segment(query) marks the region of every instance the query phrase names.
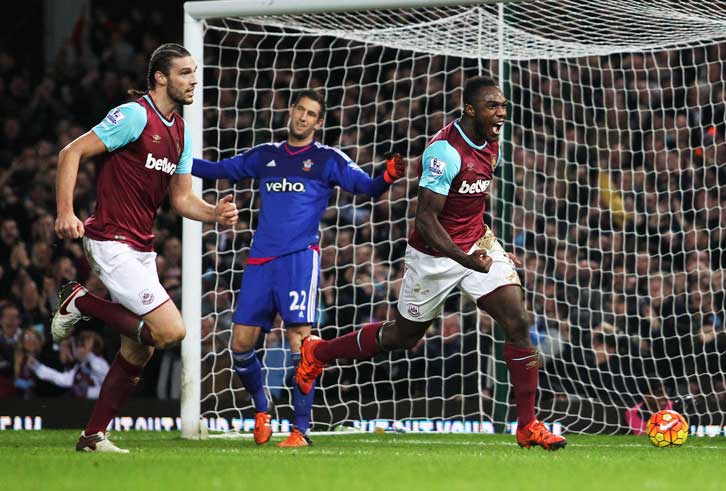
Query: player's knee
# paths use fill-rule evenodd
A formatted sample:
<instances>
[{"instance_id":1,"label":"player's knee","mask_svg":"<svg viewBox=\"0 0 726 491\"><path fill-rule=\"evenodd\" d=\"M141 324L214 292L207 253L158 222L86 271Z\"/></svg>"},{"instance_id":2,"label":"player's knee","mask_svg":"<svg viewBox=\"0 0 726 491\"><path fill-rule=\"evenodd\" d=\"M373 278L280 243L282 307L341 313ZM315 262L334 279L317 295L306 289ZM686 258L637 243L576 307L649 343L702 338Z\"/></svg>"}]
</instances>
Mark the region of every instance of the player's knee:
<instances>
[{"instance_id":1,"label":"player's knee","mask_svg":"<svg viewBox=\"0 0 726 491\"><path fill-rule=\"evenodd\" d=\"M384 323L381 328L380 337L381 347L386 351L391 351L400 349L407 350L414 348L422 337L424 336L425 332L428 327L428 323L424 324L412 324L404 318L401 318L399 313L399 318L394 322Z\"/></svg>"},{"instance_id":2,"label":"player's knee","mask_svg":"<svg viewBox=\"0 0 726 491\"><path fill-rule=\"evenodd\" d=\"M526 312L521 312L508 317L506 321L503 322L505 331L505 336L509 342L516 344L529 343L529 319Z\"/></svg>"},{"instance_id":3,"label":"player's knee","mask_svg":"<svg viewBox=\"0 0 726 491\"><path fill-rule=\"evenodd\" d=\"M169 349L179 344L184 338L186 334L186 328L182 325L177 325L160 331L157 336L154 336L155 344L156 347L164 349Z\"/></svg>"},{"instance_id":4,"label":"player's knee","mask_svg":"<svg viewBox=\"0 0 726 491\"><path fill-rule=\"evenodd\" d=\"M231 347L233 352L246 352L253 349L255 346L255 344L248 341L249 340L241 339L233 336L231 343Z\"/></svg>"},{"instance_id":5,"label":"player's knee","mask_svg":"<svg viewBox=\"0 0 726 491\"><path fill-rule=\"evenodd\" d=\"M385 344L386 349L391 350L400 349L409 350L416 346L418 342L419 338L411 335L400 334L392 338L389 342Z\"/></svg>"},{"instance_id":6,"label":"player's knee","mask_svg":"<svg viewBox=\"0 0 726 491\"><path fill-rule=\"evenodd\" d=\"M418 339L413 337L408 337L404 339L403 340L400 347L405 350L409 350L415 347L418 342Z\"/></svg>"}]
</instances>

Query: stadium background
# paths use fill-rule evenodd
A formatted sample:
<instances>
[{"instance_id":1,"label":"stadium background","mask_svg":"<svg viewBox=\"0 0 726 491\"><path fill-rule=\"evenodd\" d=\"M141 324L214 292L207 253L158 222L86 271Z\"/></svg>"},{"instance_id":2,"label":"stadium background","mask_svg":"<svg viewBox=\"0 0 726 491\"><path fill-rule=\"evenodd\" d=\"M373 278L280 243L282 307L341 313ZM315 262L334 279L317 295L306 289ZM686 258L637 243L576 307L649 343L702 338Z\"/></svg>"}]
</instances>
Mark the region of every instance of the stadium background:
<instances>
[{"instance_id":1,"label":"stadium background","mask_svg":"<svg viewBox=\"0 0 726 491\"><path fill-rule=\"evenodd\" d=\"M555 122L528 109L516 113L533 131L516 136L524 148L514 147L525 169L516 177L521 188L549 190L541 215L514 216L514 234L504 239L523 255L534 334L546 332L567 342L551 347L549 361L562 376L557 387L545 386L551 397L557 392L572 392L606 400L614 391L637 392L652 379L664 380L666 393L693 394L692 402L714 413L723 412L726 390L723 384L724 340L722 255L725 195L719 190L726 177L719 165L724 159L723 63L714 63L707 82L721 85L721 97L712 97L706 111L685 111L698 105L683 88L693 83L697 74L685 70L662 71L658 68L691 65L688 51L665 53L665 61L652 63L652 78L674 88L662 99L642 108L642 101L623 101L648 116L648 127L659 134L669 150L692 157L658 160L642 141L619 152L600 154L585 145L565 149L575 175L572 186L558 189L552 180L538 181L552 162L540 161L525 149L554 144L536 139L551 132ZM88 2L90 17L85 23L68 22L73 28L50 43L52 31L36 21L47 14L50 2L24 2L19 16L6 17L0 54L0 98L2 121L0 168L0 256L2 270L0 289L4 396L12 399L71 398L69 393L39 381L23 365L25 351L37 350L38 359L61 368L60 352L50 341L48 326L58 284L73 278L87 283L93 291L102 293L104 287L92 276L77 244L57 241L53 232L55 163L58 149L100 120L109 108L127 100L126 89L144 86L147 56L160 42L181 41L181 7L175 4L158 11L142 2ZM336 322L345 327L389 314L388 305L395 297L395 283L379 292L349 284L341 285L337 298L323 295L324 304L343 303L360 307L342 312ZM161 281L178 303L180 274L179 219L166 209L157 219L157 248ZM157 353L148 368L138 398L172 399L178 352ZM601 206L597 188L604 170L610 175L612 186L621 190L633 216L622 223ZM83 219L93 207L95 170L91 161L81 167L76 192L77 211ZM427 137L413 125L390 140L403 142L408 155L417 158ZM372 252L349 248L322 267L349 269ZM696 380L683 377L694 367L675 365L669 355L680 354L690 349L684 363L704 363L702 372L720 375ZM412 389L453 393L471 380L446 377L446 366L441 366L440 387L420 387ZM103 355L110 360L119 341L101 326L90 322L81 327L103 335ZM437 112L441 122L456 115L456 107L433 99L419 114ZM402 240L380 241L379 257L401 256ZM244 148L251 130L240 128L222 148ZM277 99L268 94L257 99L261 112L268 106L285 109L285 91ZM631 361L643 358L643 349L666 361L662 366L638 367ZM365 165L384 149L357 149L352 156ZM540 272L527 267L538 253L549 257ZM471 346L477 333L463 324L461 341ZM382 237L404 238L401 226L379 231ZM632 339L658 331L657 342L645 345ZM589 232L581 235L561 227L576 222ZM554 65L533 66L530 73L545 75ZM599 379L589 386L566 385L573 380L590 380ZM476 365L475 361L452 359L451 366ZM680 177L658 182L655 171ZM723 45L706 55L723 60ZM352 243L368 238L341 235ZM666 223L653 223L654 216L666 217ZM658 114L664 106L681 110ZM339 217L327 216L328 224L339 222ZM542 237L565 237L560 243ZM232 302L219 294L215 302ZM333 114L328 125L340 125ZM699 154L690 150L703 147L708 150ZM19 310L15 321L11 304ZM253 224L251 212L244 222ZM324 138L338 138L328 131ZM240 278L228 278L233 286Z\"/></svg>"},{"instance_id":2,"label":"stadium background","mask_svg":"<svg viewBox=\"0 0 726 491\"><path fill-rule=\"evenodd\" d=\"M2 237L0 248L0 303L3 332L0 343L0 398L8 399L72 398L70 391L36 379L23 363L24 353L33 353L39 361L57 369L72 367L75 361L66 357L61 361L61 350L51 342L49 319L57 303L55 291L60 284L71 279L90 283L90 289L104 295L103 287L91 274L78 242L58 240L52 228L55 217L54 186L57 154L63 146L99 122L110 108L130 99L126 92L130 88L145 89L145 74L150 53L162 42L182 42L182 7L172 2L163 2L150 10L147 3L133 0L125 3L102 1L57 2L32 0L27 2L12 1L14 15L3 16L0 40L0 113L2 133L0 148L0 210ZM180 220L166 208L159 216L157 234L162 281L178 304L180 273ZM172 396L170 381L179 359L178 350L155 356L137 396L143 398L168 398ZM76 211L83 220L92 209L95 198L95 169L92 161L81 165L75 197ZM86 323L80 329L98 332L104 342L94 347L110 362L118 347L118 337L98 324ZM26 333L35 340L20 341ZM26 379L28 383L16 384L18 378Z\"/></svg>"}]
</instances>

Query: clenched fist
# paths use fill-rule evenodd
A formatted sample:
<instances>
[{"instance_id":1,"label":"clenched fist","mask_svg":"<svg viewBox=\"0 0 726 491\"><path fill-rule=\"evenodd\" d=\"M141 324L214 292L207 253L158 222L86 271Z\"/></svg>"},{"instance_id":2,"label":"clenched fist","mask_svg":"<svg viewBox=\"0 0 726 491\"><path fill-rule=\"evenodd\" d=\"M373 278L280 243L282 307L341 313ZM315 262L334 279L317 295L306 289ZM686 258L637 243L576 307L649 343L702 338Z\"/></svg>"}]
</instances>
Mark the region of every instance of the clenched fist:
<instances>
[{"instance_id":1,"label":"clenched fist","mask_svg":"<svg viewBox=\"0 0 726 491\"><path fill-rule=\"evenodd\" d=\"M234 196L230 194L219 200L215 208L215 219L219 224L229 226L234 225L238 220L238 211L234 202Z\"/></svg>"},{"instance_id":2,"label":"clenched fist","mask_svg":"<svg viewBox=\"0 0 726 491\"><path fill-rule=\"evenodd\" d=\"M55 222L55 231L59 238L64 239L68 238L73 239L77 239L83 237L85 230L83 223L73 212L68 213L59 214Z\"/></svg>"}]
</instances>

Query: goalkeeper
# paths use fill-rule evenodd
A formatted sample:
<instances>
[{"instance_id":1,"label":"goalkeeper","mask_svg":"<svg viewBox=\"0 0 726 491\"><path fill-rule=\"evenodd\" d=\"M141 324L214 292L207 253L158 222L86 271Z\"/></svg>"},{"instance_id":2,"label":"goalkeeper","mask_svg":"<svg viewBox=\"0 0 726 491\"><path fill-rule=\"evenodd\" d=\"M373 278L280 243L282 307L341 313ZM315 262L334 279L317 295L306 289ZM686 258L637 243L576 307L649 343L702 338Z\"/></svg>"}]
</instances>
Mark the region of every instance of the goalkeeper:
<instances>
[{"instance_id":1,"label":"goalkeeper","mask_svg":"<svg viewBox=\"0 0 726 491\"><path fill-rule=\"evenodd\" d=\"M299 364L302 339L311 333L311 329L317 322L317 295L319 276L319 225L334 187L338 186L347 191L376 197L386 191L393 182L405 174L405 164L399 154L389 158L384 173L373 180L342 152L314 141L315 132L324 124L325 100L316 90L304 90L294 96L289 112L288 136L286 141L258 145L239 155L216 163L194 158L192 174L207 179L228 179L236 181L247 178L258 179L261 199L259 223L254 235L233 320L232 350L234 370L253 399L256 411L254 437L257 444L265 444L271 437L269 403L262 379L261 363L255 351L260 332L270 332L275 316L279 313L284 323L294 363ZM309 430L314 390L303 394L295 382L293 389L294 429L280 447L298 447L310 445Z\"/></svg>"}]
</instances>

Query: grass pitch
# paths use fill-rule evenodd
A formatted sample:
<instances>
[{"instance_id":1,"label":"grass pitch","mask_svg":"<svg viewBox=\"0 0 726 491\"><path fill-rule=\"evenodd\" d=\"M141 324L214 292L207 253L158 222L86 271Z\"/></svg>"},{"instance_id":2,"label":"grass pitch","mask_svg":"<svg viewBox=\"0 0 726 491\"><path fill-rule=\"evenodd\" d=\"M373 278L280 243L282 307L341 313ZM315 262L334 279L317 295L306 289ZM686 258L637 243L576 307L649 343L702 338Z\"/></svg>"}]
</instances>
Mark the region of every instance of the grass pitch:
<instances>
[{"instance_id":1,"label":"grass pitch","mask_svg":"<svg viewBox=\"0 0 726 491\"><path fill-rule=\"evenodd\" d=\"M365 433L314 437L314 447L293 450L276 448L274 444L283 438L275 437L266 445L259 447L250 439L212 439L201 441L182 441L177 433L152 433L140 432L112 433L112 440L133 453L127 455L85 454L73 451L78 432L45 430L36 432L0 431L0 490L72 490L87 489L136 491L141 490L295 490L446 490L616 490L726 490L726 438L691 438L683 448L653 448L644 437L568 435L568 448L553 453L537 448L521 450L512 435L371 434Z\"/></svg>"}]
</instances>

